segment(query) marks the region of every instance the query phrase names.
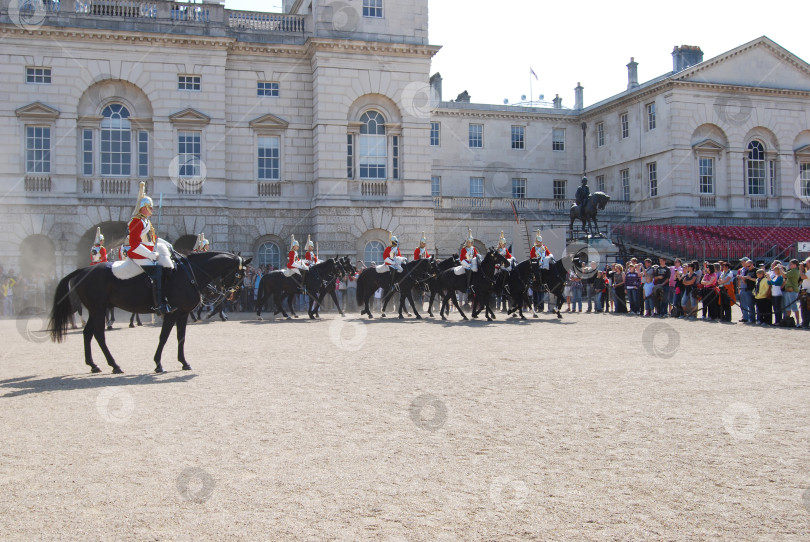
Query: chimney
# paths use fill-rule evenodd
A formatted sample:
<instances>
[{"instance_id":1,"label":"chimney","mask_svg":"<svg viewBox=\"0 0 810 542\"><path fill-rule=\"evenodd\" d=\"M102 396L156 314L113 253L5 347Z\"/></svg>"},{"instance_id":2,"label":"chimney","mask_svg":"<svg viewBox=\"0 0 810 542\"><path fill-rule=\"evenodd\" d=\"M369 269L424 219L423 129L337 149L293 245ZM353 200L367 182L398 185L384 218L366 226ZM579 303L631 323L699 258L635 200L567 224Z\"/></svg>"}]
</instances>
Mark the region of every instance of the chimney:
<instances>
[{"instance_id":1,"label":"chimney","mask_svg":"<svg viewBox=\"0 0 810 542\"><path fill-rule=\"evenodd\" d=\"M577 86L574 90L575 90L575 100L574 109L579 110L583 109L583 88L579 82Z\"/></svg>"},{"instance_id":2,"label":"chimney","mask_svg":"<svg viewBox=\"0 0 810 542\"><path fill-rule=\"evenodd\" d=\"M703 52L699 46L693 46L683 45L679 47L675 46L672 52L673 62L673 73L679 72L687 68L703 62Z\"/></svg>"},{"instance_id":3,"label":"chimney","mask_svg":"<svg viewBox=\"0 0 810 542\"><path fill-rule=\"evenodd\" d=\"M634 57L631 57L630 63L627 64L628 74L628 81L627 90L630 90L639 86L638 77L638 63L634 61Z\"/></svg>"},{"instance_id":4,"label":"chimney","mask_svg":"<svg viewBox=\"0 0 810 542\"><path fill-rule=\"evenodd\" d=\"M429 81L431 86L432 94L431 99L435 96L440 103L442 100L442 83L443 79L439 72L438 72L431 76Z\"/></svg>"},{"instance_id":5,"label":"chimney","mask_svg":"<svg viewBox=\"0 0 810 542\"><path fill-rule=\"evenodd\" d=\"M562 98L559 97L558 93L553 100L553 108L556 109L561 109L562 107Z\"/></svg>"},{"instance_id":6,"label":"chimney","mask_svg":"<svg viewBox=\"0 0 810 542\"><path fill-rule=\"evenodd\" d=\"M465 90L457 96L456 101L456 102L465 103L470 103L471 101L471 97L467 91Z\"/></svg>"}]
</instances>

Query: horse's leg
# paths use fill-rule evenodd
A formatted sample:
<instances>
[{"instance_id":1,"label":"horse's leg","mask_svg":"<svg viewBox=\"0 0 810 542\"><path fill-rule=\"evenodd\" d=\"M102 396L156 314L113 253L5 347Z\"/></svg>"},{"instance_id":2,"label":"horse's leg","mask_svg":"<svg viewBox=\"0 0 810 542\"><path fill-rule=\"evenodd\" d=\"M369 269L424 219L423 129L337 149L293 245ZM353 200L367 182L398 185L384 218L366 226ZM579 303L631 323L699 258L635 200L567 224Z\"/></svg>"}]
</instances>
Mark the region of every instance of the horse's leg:
<instances>
[{"instance_id":1,"label":"horse's leg","mask_svg":"<svg viewBox=\"0 0 810 542\"><path fill-rule=\"evenodd\" d=\"M455 290L452 290L450 298L455 306L459 313L465 321L469 319L467 317L464 313L458 303L458 302Z\"/></svg>"},{"instance_id":2,"label":"horse's leg","mask_svg":"<svg viewBox=\"0 0 810 542\"><path fill-rule=\"evenodd\" d=\"M177 312L171 313L164 316L163 322L158 345L154 357L155 365L156 363L155 373L161 373L165 372L161 364L161 358L163 349L174 325L177 320Z\"/></svg>"},{"instance_id":3,"label":"horse's leg","mask_svg":"<svg viewBox=\"0 0 810 542\"><path fill-rule=\"evenodd\" d=\"M113 308L107 305L104 312L106 320L106 330L112 330L113 328L112 324L115 322Z\"/></svg>"},{"instance_id":4,"label":"horse's leg","mask_svg":"<svg viewBox=\"0 0 810 542\"><path fill-rule=\"evenodd\" d=\"M595 214L592 218L596 232L597 235L601 235L601 233L598 226L598 221L596 216Z\"/></svg>"},{"instance_id":5,"label":"horse's leg","mask_svg":"<svg viewBox=\"0 0 810 542\"><path fill-rule=\"evenodd\" d=\"M371 299L373 295L373 291L370 295L367 291L363 296L364 298L364 310L365 311L361 312L361 316L364 313L368 315L369 319L373 318L369 305L369 299Z\"/></svg>"},{"instance_id":6,"label":"horse's leg","mask_svg":"<svg viewBox=\"0 0 810 542\"><path fill-rule=\"evenodd\" d=\"M141 326L143 325L139 317L139 314L137 313L133 313L135 314L135 318L136 320L137 326Z\"/></svg>"},{"instance_id":7,"label":"horse's leg","mask_svg":"<svg viewBox=\"0 0 810 542\"><path fill-rule=\"evenodd\" d=\"M184 350L188 318L188 314L184 314L179 316L178 316L176 324L177 328L178 352L178 360L181 364L183 370L191 370L190 366L187 362L185 357Z\"/></svg>"},{"instance_id":8,"label":"horse's leg","mask_svg":"<svg viewBox=\"0 0 810 542\"><path fill-rule=\"evenodd\" d=\"M344 312L343 311L340 306L337 294L335 290L331 288L328 291L333 301L341 316L345 316ZM321 297L321 302L325 296L325 292Z\"/></svg>"},{"instance_id":9,"label":"horse's leg","mask_svg":"<svg viewBox=\"0 0 810 542\"><path fill-rule=\"evenodd\" d=\"M124 372L120 368L115 362L106 344L105 335L105 323L106 309L102 309L94 312L96 313L91 312L91 318L93 321L93 335L102 351L106 359L109 366L113 368L113 374L119 374Z\"/></svg>"},{"instance_id":10,"label":"horse's leg","mask_svg":"<svg viewBox=\"0 0 810 542\"><path fill-rule=\"evenodd\" d=\"M432 310L434 300L436 293L431 290L430 294L428 310L428 314L430 317L434 317Z\"/></svg>"},{"instance_id":11,"label":"horse's leg","mask_svg":"<svg viewBox=\"0 0 810 542\"><path fill-rule=\"evenodd\" d=\"M93 322L92 317L89 316L83 330L84 345L85 353L85 362L91 369L91 373L98 373L102 370L92 361L91 343L93 336Z\"/></svg>"},{"instance_id":12,"label":"horse's leg","mask_svg":"<svg viewBox=\"0 0 810 542\"><path fill-rule=\"evenodd\" d=\"M293 318L298 318L298 316L294 309L294 299L298 292L296 291L297 292L290 293L287 298L287 301L290 312Z\"/></svg>"},{"instance_id":13,"label":"horse's leg","mask_svg":"<svg viewBox=\"0 0 810 542\"><path fill-rule=\"evenodd\" d=\"M422 319L422 316L421 316L416 308L412 295L412 289L409 289L407 294L407 298L409 301L414 311L415 317L418 319Z\"/></svg>"}]
</instances>

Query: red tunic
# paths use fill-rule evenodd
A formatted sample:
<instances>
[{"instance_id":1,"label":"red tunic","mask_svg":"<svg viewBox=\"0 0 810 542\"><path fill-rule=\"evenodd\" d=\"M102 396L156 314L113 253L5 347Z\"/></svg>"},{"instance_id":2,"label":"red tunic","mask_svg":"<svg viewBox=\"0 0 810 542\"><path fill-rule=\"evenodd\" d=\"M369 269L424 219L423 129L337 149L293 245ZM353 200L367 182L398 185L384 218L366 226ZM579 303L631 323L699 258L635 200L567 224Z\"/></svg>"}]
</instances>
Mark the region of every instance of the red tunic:
<instances>
[{"instance_id":1,"label":"red tunic","mask_svg":"<svg viewBox=\"0 0 810 542\"><path fill-rule=\"evenodd\" d=\"M99 263L107 262L108 261L107 257L107 253L105 247L101 246L99 246L98 259L94 261L93 262L92 255L91 256L91 265L95 265Z\"/></svg>"},{"instance_id":2,"label":"red tunic","mask_svg":"<svg viewBox=\"0 0 810 542\"><path fill-rule=\"evenodd\" d=\"M424 258L429 258L430 256L426 249L416 248L414 252L414 260L418 260L422 258L423 257L421 253L422 250L424 250Z\"/></svg>"},{"instance_id":3,"label":"red tunic","mask_svg":"<svg viewBox=\"0 0 810 542\"><path fill-rule=\"evenodd\" d=\"M478 251L474 246L472 247L464 247L461 252L460 257L461 260L470 260L474 257L478 256Z\"/></svg>"},{"instance_id":4,"label":"red tunic","mask_svg":"<svg viewBox=\"0 0 810 542\"><path fill-rule=\"evenodd\" d=\"M293 269L295 268L294 263L299 260L298 256L296 251L292 250L290 250L288 256L287 268L289 269Z\"/></svg>"},{"instance_id":5,"label":"red tunic","mask_svg":"<svg viewBox=\"0 0 810 542\"><path fill-rule=\"evenodd\" d=\"M308 263L313 264L317 263L319 261L315 253L311 251L307 251L304 258Z\"/></svg>"},{"instance_id":6,"label":"red tunic","mask_svg":"<svg viewBox=\"0 0 810 542\"><path fill-rule=\"evenodd\" d=\"M399 247L392 247L390 246L385 249L383 257L385 261L390 258L402 256L398 248ZM387 260L384 265L391 265ZM395 249L395 254L394 252Z\"/></svg>"},{"instance_id":7,"label":"red tunic","mask_svg":"<svg viewBox=\"0 0 810 542\"><path fill-rule=\"evenodd\" d=\"M535 259L539 257L537 248L545 248L545 256L550 256L551 254L547 247L543 246L541 247L533 246L530 253L530 257L531 259Z\"/></svg>"},{"instance_id":8,"label":"red tunic","mask_svg":"<svg viewBox=\"0 0 810 542\"><path fill-rule=\"evenodd\" d=\"M507 248L503 248L504 252L503 256L507 259L511 259L513 257Z\"/></svg>"},{"instance_id":9,"label":"red tunic","mask_svg":"<svg viewBox=\"0 0 810 542\"><path fill-rule=\"evenodd\" d=\"M134 216L129 225L129 244L130 248L128 252L128 257L138 260L147 259L134 251L141 244L147 247L150 251L154 251L154 241L151 236L151 225L148 219L142 219Z\"/></svg>"}]
</instances>

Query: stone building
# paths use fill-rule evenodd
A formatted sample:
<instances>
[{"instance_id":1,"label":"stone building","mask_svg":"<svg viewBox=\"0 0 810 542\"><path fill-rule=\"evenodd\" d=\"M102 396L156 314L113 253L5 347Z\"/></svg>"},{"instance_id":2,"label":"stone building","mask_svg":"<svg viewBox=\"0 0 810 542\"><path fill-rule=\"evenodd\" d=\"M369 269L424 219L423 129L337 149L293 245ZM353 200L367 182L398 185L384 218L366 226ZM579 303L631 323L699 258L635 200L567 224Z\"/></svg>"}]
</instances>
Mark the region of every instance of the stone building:
<instances>
[{"instance_id":1,"label":"stone building","mask_svg":"<svg viewBox=\"0 0 810 542\"><path fill-rule=\"evenodd\" d=\"M196 4L164 1L77 0L14 2L0 11L2 41L0 135L9 143L0 150L0 178L7 210L1 218L0 262L9 267L54 269L61 273L87 263L95 228L100 225L110 248L121 244L141 180L161 207L154 220L162 237L189 249L196 234L204 231L215 249L238 251L278 266L293 234L301 240L311 233L322 256L349 254L364 261L379 260L390 230L399 236L403 248L412 250L423 232L440 255L455 251L471 227L480 246L495 244L500 230L511 228L516 210L529 228L567 224L568 208L583 173L613 198L604 217L606 224L653 219L776 220L786 216L806 220L810 198L810 66L764 36L707 62L696 47L675 48L672 72L639 85L635 61L628 64L628 90L585 108L582 86L577 84L575 106L524 107L475 104L466 95L455 101L441 100L441 75L430 76L430 61L439 48L428 43L428 0L285 0L283 15L229 10L216 3Z\"/></svg>"}]
</instances>

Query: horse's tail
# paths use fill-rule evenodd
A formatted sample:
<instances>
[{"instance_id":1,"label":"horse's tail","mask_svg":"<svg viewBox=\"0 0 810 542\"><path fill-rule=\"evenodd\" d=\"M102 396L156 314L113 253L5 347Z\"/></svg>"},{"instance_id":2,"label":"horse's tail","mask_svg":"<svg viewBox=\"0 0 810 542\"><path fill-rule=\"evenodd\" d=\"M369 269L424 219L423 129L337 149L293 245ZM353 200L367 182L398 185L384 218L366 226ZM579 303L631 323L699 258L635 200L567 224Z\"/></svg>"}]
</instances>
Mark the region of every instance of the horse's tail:
<instances>
[{"instance_id":1,"label":"horse's tail","mask_svg":"<svg viewBox=\"0 0 810 542\"><path fill-rule=\"evenodd\" d=\"M359 307L364 301L363 291L365 286L364 276L362 272L361 273L357 280L357 287L355 288L356 292L356 302Z\"/></svg>"},{"instance_id":2,"label":"horse's tail","mask_svg":"<svg viewBox=\"0 0 810 542\"><path fill-rule=\"evenodd\" d=\"M54 301L50 317L49 325L48 329L53 342L61 343L65 338L67 332L67 328L70 318L74 311L71 301L70 283L73 278L80 273L84 269L79 269L64 277L58 284L54 296Z\"/></svg>"}]
</instances>

